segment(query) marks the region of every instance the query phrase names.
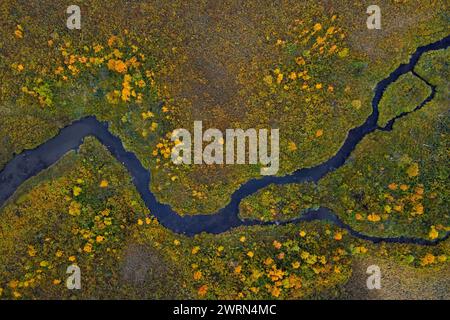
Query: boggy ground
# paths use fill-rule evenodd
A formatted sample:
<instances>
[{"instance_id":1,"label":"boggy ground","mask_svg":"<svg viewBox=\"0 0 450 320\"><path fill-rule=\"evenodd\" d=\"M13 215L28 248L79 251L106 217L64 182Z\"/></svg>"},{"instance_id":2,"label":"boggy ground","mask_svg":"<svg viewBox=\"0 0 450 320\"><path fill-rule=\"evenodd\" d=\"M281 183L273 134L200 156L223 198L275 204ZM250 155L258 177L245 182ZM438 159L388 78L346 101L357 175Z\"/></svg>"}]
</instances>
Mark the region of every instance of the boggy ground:
<instances>
[{"instance_id":1,"label":"boggy ground","mask_svg":"<svg viewBox=\"0 0 450 320\"><path fill-rule=\"evenodd\" d=\"M224 1L134 1L124 6L122 1L86 1L82 3L83 30L71 32L65 26L65 5L49 1L32 2L19 0L0 3L0 71L3 79L0 88L1 141L0 162L4 164L16 153L36 146L57 133L57 129L91 113L106 121L153 174L152 187L158 197L182 213L213 212L224 205L239 184L260 173L257 167L243 166L217 167L174 167L167 159L167 133L178 127L190 128L194 120L203 120L205 125L221 129L237 127L281 127L281 174L322 161L336 152L349 129L362 122L370 111L373 86L409 56L418 47L446 36L446 2L382 1L383 31L370 32L365 25L367 3L360 1ZM60 164L25 184L0 213L0 297L5 298L146 298L270 299L342 297L353 267L353 257L381 257L416 270L444 270L449 260L448 241L434 247L374 245L349 237L344 231L324 223L234 229L220 236L204 234L189 239L162 228L143 205L124 170L94 141L88 139L79 154L70 153ZM329 204L348 223L361 231L383 235L408 233L431 238L439 237L446 227L448 202L445 191L448 173L432 161L443 161L445 153L420 150L417 140L441 152L447 140L432 139L423 131L446 137L444 92L426 109L399 122L400 130L375 134L358 148L348 165L322 183L323 205ZM66 266L75 262L83 268L85 290L70 293L64 286ZM391 198L411 205L403 215L395 215L396 207L383 203ZM301 187L306 202L289 209L319 204ZM378 194L393 188L398 195L378 199ZM397 142L404 141L405 155L397 154ZM419 212L434 203L431 214ZM440 65L438 56L429 65ZM366 213L359 206L371 207ZM434 76L424 73L433 82Z\"/></svg>"},{"instance_id":2,"label":"boggy ground","mask_svg":"<svg viewBox=\"0 0 450 320\"><path fill-rule=\"evenodd\" d=\"M126 171L95 139L87 139L78 153L70 153L54 166L25 183L2 209L0 222L0 298L5 299L213 299L305 299L344 298L349 294L358 295L367 288L365 278L358 275L362 267L356 261L386 261L400 269L406 269L420 281L424 275L434 272L444 272L450 258L449 241L431 247L412 245L386 244L374 244L351 237L345 231L325 222L310 222L281 226L240 227L219 235L203 233L191 238L176 234L162 227L143 204ZM65 283L67 266L77 264L81 270L82 290L67 290ZM442 293L445 287L444 281L441 286L436 286L435 297ZM388 269L380 262L382 272L388 274ZM383 279L383 286L389 286Z\"/></svg>"},{"instance_id":3,"label":"boggy ground","mask_svg":"<svg viewBox=\"0 0 450 320\"><path fill-rule=\"evenodd\" d=\"M169 203L180 213L214 212L225 204L237 186L250 178L260 176L257 166L210 166L174 167L167 158L168 142L166 134L176 127L191 129L194 120L203 120L206 127L226 128L279 127L281 132L281 175L299 168L319 163L336 152L349 129L362 122L369 113L373 86L419 46L441 38L445 31L445 2L439 1L427 4L407 1L381 3L383 14L383 30L368 31L365 24L367 4L359 1L280 1L195 1L185 2L135 1L124 6L120 1L99 2L92 0L81 4L83 19L82 31L68 31L65 25L65 7L61 3L12 1L1 5L2 23L1 69L4 79L1 89L1 113L4 119L0 126L5 147L0 154L1 163L5 163L13 154L41 143L56 133L57 129L80 117L91 114L110 122L113 130L153 173L152 189L162 201ZM135 57L140 66L128 68L127 72L108 63L110 59L125 60L130 65ZM138 80L144 78L143 96L139 98ZM123 89L130 91L129 96L118 97ZM86 65L84 58L92 59L94 67ZM124 80L127 74L132 77L132 83ZM166 108L160 109L159 101L165 102ZM98 45L105 47L97 53Z\"/></svg>"},{"instance_id":4,"label":"boggy ground","mask_svg":"<svg viewBox=\"0 0 450 320\"><path fill-rule=\"evenodd\" d=\"M338 214L340 218L357 230L368 234L384 236L408 236L433 239L444 236L450 229L447 188L449 172L447 164L448 136L448 86L446 82L449 70L448 57L450 49L428 52L420 59L414 71L437 88L433 99L420 109L396 121L391 131L377 131L367 136L357 147L345 165L323 178L317 185L305 184L278 186L269 186L243 201L241 207L241 216L266 220L281 219L293 219L304 209L320 206L328 207ZM380 109L381 116L389 118L393 116L392 111L398 113L416 108L420 101L411 98L404 89L418 94L422 89L415 80L406 85L401 77L393 86L392 90L386 91ZM393 97L402 97L395 105Z\"/></svg>"},{"instance_id":5,"label":"boggy ground","mask_svg":"<svg viewBox=\"0 0 450 320\"><path fill-rule=\"evenodd\" d=\"M348 293L343 295L346 299L365 300L448 300L450 296L448 288L450 287L450 281L447 275L450 270L448 265L441 268L428 270L419 270L384 259L380 258L367 258L363 259L356 259L352 266L353 273L345 287ZM381 277L381 289L377 290L368 290L363 284L369 275L365 272L370 265L377 265L382 270Z\"/></svg>"}]
</instances>

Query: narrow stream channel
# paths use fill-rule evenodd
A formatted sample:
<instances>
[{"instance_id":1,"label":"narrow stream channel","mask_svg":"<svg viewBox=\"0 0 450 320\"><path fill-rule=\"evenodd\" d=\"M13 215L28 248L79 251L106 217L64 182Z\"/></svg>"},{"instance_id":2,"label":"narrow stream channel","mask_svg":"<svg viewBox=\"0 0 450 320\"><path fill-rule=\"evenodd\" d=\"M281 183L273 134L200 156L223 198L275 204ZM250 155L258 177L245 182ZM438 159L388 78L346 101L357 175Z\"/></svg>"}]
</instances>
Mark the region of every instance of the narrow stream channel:
<instances>
[{"instance_id":1,"label":"narrow stream channel","mask_svg":"<svg viewBox=\"0 0 450 320\"><path fill-rule=\"evenodd\" d=\"M341 221L338 216L327 208L306 211L297 218L289 221L279 222L263 222L255 220L240 220L239 215L239 205L242 200L270 184L285 184L309 181L317 182L327 174L342 166L360 141L368 134L378 129L390 131L397 118L404 117L404 113L391 120L385 128L379 128L377 124L379 113L378 106L385 90L402 75L412 71L417 62L424 53L435 50L446 49L450 44L450 35L443 39L425 46L419 47L412 55L407 64L402 64L387 77L377 84L372 102L372 112L363 124L350 130L345 141L336 154L326 161L314 167L298 170L291 174L282 177L266 176L260 179L252 179L242 185L232 194L230 202L216 213L212 214L181 216L172 210L170 206L159 202L149 188L151 176L150 172L144 168L134 153L126 151L120 139L112 134L108 129L108 125L99 121L94 117L87 117L76 121L61 130L57 135L33 150L27 150L13 158L3 169L0 173L0 206L6 202L23 182L48 168L59 160L68 152L79 148L85 137L92 136L98 139L111 153L116 159L124 165L132 177L132 181L147 207L163 226L177 233L182 233L190 236L203 232L218 234L240 226L269 225L280 225L302 221L327 220L342 228L347 229L352 236L365 240L374 242L411 243L421 245L434 245L450 237L450 231L442 238L432 240L404 237L378 237L365 235L354 230L348 225ZM433 94L413 111L417 110L433 99L435 90L433 86Z\"/></svg>"}]
</instances>

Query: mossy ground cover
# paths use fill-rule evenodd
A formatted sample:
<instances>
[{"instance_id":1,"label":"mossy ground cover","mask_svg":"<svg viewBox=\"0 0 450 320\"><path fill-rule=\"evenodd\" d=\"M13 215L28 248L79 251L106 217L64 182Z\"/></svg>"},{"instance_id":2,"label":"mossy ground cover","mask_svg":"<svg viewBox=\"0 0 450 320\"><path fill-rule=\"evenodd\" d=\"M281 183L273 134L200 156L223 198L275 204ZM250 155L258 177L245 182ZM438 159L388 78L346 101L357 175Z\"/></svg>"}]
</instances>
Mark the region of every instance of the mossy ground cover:
<instances>
[{"instance_id":1,"label":"mossy ground cover","mask_svg":"<svg viewBox=\"0 0 450 320\"><path fill-rule=\"evenodd\" d=\"M297 225L239 228L220 235L201 234L191 238L175 234L161 226L143 205L126 172L95 139L87 139L78 153L70 153L58 164L26 183L2 210L0 218L0 267L0 295L5 299L39 299L50 298L75 299L98 298L143 298L260 299L337 298L344 293L343 289L352 272L352 259L374 256L393 259L398 262L417 268L419 275L422 268L441 268L449 257L448 242L432 248L407 245L375 245L352 238L346 232L327 223L305 223ZM68 290L65 285L66 268L72 264L78 265L82 272L82 290Z\"/></svg>"},{"instance_id":2,"label":"mossy ground cover","mask_svg":"<svg viewBox=\"0 0 450 320\"><path fill-rule=\"evenodd\" d=\"M450 229L450 218L448 212L448 168L447 164L448 136L448 117L442 115L448 114L448 88L445 81L448 71L446 59L449 49L423 55L417 67L418 73L437 87L436 97L421 109L396 122L391 132L375 132L366 137L358 146L346 164L335 172L331 173L317 184L309 187L294 185L267 188L246 199L241 206L241 215L252 218L266 219L273 210L275 217L283 216L282 212L288 212L287 217L292 218L308 205L328 207L333 210L347 223L357 230L373 235L386 236L411 236L434 239L443 235ZM279 197L285 194L290 196Z\"/></svg>"},{"instance_id":3,"label":"mossy ground cover","mask_svg":"<svg viewBox=\"0 0 450 320\"><path fill-rule=\"evenodd\" d=\"M133 281L126 283L123 280L125 270L114 267L123 256L127 240L136 228L138 219L150 224L150 215L134 191L127 173L118 163L111 161L111 157L99 143L92 139L88 139L78 154L70 153L54 167L28 183L14 200L2 210L0 231L2 235L1 255L1 277L3 297L12 298L85 298L138 297L139 287L132 287ZM178 288L182 279L174 275L175 266L166 267L165 258L148 248L148 251L159 262L154 267L154 272L166 272L173 275L163 283L155 281L149 284L148 289L154 298L176 297L176 293L183 294ZM83 289L72 291L65 289L66 268L72 264L82 266Z\"/></svg>"},{"instance_id":4,"label":"mossy ground cover","mask_svg":"<svg viewBox=\"0 0 450 320\"><path fill-rule=\"evenodd\" d=\"M360 2L339 1L328 3L288 1L277 4L263 5L261 1L212 3L204 1L162 3L157 1L131 3L124 7L120 1L101 2L92 0L82 4L83 23L81 31L69 31L65 25L65 11L61 4L46 2L27 4L17 1L3 3L1 9L2 20L1 69L4 79L1 90L1 126L3 145L0 160L3 164L15 153L36 146L55 134L59 128L82 116L93 115L110 123L113 130L153 173L152 189L162 201L169 203L181 213L213 212L224 205L238 185L253 177L259 177L259 168L251 166L173 166L167 154L171 146L166 134L179 127L191 129L194 120L203 120L206 126L219 128L278 127L281 131L281 175L299 168L316 164L335 153L349 129L362 122L369 113L373 86L419 46L441 38L445 33L445 2L418 5L411 2L383 2L385 27L378 33L368 31L365 25L365 5ZM165 110L158 102L165 102Z\"/></svg>"},{"instance_id":5,"label":"mossy ground cover","mask_svg":"<svg viewBox=\"0 0 450 320\"><path fill-rule=\"evenodd\" d=\"M106 122L152 173L152 190L180 214L212 213L229 201L229 195L242 183L260 174L255 166L174 166L169 159L170 144L167 134L177 127L191 128L194 120L203 120L205 126L219 128L278 127L281 131L281 174L319 163L337 152L349 129L361 123L370 112L374 85L409 57L416 48L447 36L446 2L383 1L383 30L369 33L365 25L367 3L359 1L308 2L288 1L267 4L261 1L188 1L135 1L124 6L122 2L89 0L82 3L83 30L70 32L65 26L65 8L71 3L8 1L0 4L0 71L3 79L0 88L1 166L22 150L35 147L56 134L58 129L81 117L93 114ZM434 247L403 245L373 245L353 238L331 225L321 223L236 229L221 235L202 234L192 238L176 235L159 225L141 202L124 169L95 141L88 139L79 154L71 153L52 169L26 183L0 213L0 297L5 298L307 298L340 297L342 287L350 276L353 256L378 255L417 268L440 268L449 262L449 241ZM327 177L316 186L300 185L263 190L242 204L242 216L266 219L288 219L309 206L322 205L331 208L347 223L366 234L439 238L448 228L448 67L448 50L425 55L415 70L438 88L436 98L425 107L396 123L392 132L377 132L364 139L345 166ZM83 270L83 290L76 292L65 289L66 266L76 262Z\"/></svg>"},{"instance_id":6,"label":"mossy ground cover","mask_svg":"<svg viewBox=\"0 0 450 320\"><path fill-rule=\"evenodd\" d=\"M271 185L246 198L241 202L239 216L243 219L257 219L263 221L282 221L291 220L300 216L303 211L320 207L320 200L317 186L312 183L306 183L302 184L291 184L284 186Z\"/></svg>"},{"instance_id":7,"label":"mossy ground cover","mask_svg":"<svg viewBox=\"0 0 450 320\"><path fill-rule=\"evenodd\" d=\"M433 79L431 83L438 86L435 98L421 109L396 122L392 132L376 132L368 137L356 150L349 163L334 174L328 176L320 183L326 190L329 205L337 208L347 221L355 221L359 228L381 234L409 235L432 238L441 236L449 229L450 219L448 212L448 196L447 187L449 174L447 165L448 135L448 117L441 116L448 113L447 95L448 89L444 79L449 71L442 63L430 64L429 60L440 56L443 62L448 54L448 49L424 55L421 60L417 69L425 79L432 75ZM332 204L341 202L337 207ZM419 66L429 66L424 68Z\"/></svg>"},{"instance_id":8,"label":"mossy ground cover","mask_svg":"<svg viewBox=\"0 0 450 320\"><path fill-rule=\"evenodd\" d=\"M251 1L243 7L232 1L225 4L206 5L195 15L188 10L180 18L189 26L200 24L183 52L186 56L180 73L174 73L167 88L174 98L175 109L184 115L181 127L191 128L193 119L203 119L205 123L223 129L229 127L279 127L281 134L281 176L298 168L315 165L335 153L344 139L348 130L362 122L368 114L375 84L387 75L402 61L406 61L417 46L445 34L443 14L433 14L421 5L419 12L408 2L394 4L386 2L382 4L394 15L388 17L386 29L380 33L367 33L365 17L357 14L367 8L360 2L335 2L324 5L310 2L285 2L280 5L262 6ZM175 181L156 186L153 190L182 213L211 212L225 205L228 200L223 194L230 194L241 183L258 175L259 169L249 166L197 166L179 169L168 166L155 174L176 176ZM180 197L178 202L170 199L168 190L175 190ZM230 97L229 90L234 90L239 93ZM396 20L409 22L400 26ZM220 40L215 37L215 32L220 32ZM200 51L197 46L203 46L206 51ZM428 19L435 22L429 25Z\"/></svg>"},{"instance_id":9,"label":"mossy ground cover","mask_svg":"<svg viewBox=\"0 0 450 320\"><path fill-rule=\"evenodd\" d=\"M410 112L420 105L431 93L431 88L422 80L410 73L401 76L401 77L387 89L382 98L379 105L380 116L379 117L378 124L382 127L386 125L388 121L403 113Z\"/></svg>"}]
</instances>

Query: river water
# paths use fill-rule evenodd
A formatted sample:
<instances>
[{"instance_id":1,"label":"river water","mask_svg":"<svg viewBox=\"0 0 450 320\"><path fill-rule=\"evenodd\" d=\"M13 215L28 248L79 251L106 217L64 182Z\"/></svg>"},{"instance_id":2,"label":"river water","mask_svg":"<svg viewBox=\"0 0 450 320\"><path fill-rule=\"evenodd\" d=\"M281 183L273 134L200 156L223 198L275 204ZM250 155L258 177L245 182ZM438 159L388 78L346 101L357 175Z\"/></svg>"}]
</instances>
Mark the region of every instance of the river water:
<instances>
[{"instance_id":1,"label":"river water","mask_svg":"<svg viewBox=\"0 0 450 320\"><path fill-rule=\"evenodd\" d=\"M132 181L147 207L163 226L175 232L191 236L203 232L218 234L240 226L267 225L279 225L303 221L326 220L349 231L352 236L369 241L376 242L412 243L422 245L433 245L450 237L450 231L442 238L431 240L403 237L378 237L366 235L353 230L350 226L341 221L338 216L327 208L312 209L303 213L297 218L290 221L278 222L263 222L256 220L243 220L239 218L239 205L242 200L270 184L284 184L311 181L316 182L329 173L342 166L360 141L368 134L378 129L383 130L392 130L393 125L397 119L407 114L402 114L391 120L386 127L380 129L377 125L379 114L378 105L386 88L404 74L412 71L415 65L423 54L430 51L444 49L450 45L450 35L443 39L425 46L420 47L412 54L408 63L400 65L387 77L377 84L372 102L372 112L363 124L350 130L343 144L336 154L324 162L313 167L298 170L291 174L282 177L270 176L265 176L260 179L252 179L242 185L232 194L230 202L223 208L213 214L203 214L180 216L168 205L160 203L149 188L151 177L150 172L144 168L134 153L126 151L120 139L109 131L107 123L102 123L94 117L86 117L76 121L61 130L56 136L34 149L25 151L12 159L3 169L0 173L0 206L6 202L23 182L48 168L59 160L67 153L72 150L77 150L86 136L94 136L104 145L118 161L124 165L132 177ZM415 110L419 109L434 97L435 89L433 86L432 94L419 106Z\"/></svg>"}]
</instances>

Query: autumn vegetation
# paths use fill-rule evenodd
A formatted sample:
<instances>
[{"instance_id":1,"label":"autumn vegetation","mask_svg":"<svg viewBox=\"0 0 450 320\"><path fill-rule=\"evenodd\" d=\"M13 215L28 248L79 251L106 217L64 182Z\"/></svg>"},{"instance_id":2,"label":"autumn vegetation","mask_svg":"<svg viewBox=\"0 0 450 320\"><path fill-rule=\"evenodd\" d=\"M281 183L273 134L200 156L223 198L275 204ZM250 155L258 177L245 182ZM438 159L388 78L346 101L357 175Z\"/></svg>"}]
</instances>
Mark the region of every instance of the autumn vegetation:
<instances>
[{"instance_id":1,"label":"autumn vegetation","mask_svg":"<svg viewBox=\"0 0 450 320\"><path fill-rule=\"evenodd\" d=\"M444 98L448 95L448 87L444 85L443 79L448 76L448 69L444 61L448 55L448 50L426 54L419 62L416 72L438 87L436 97L421 109L395 122L392 132L378 131L371 134L359 144L347 164L325 177L316 185L297 185L271 186L244 200L240 207L242 217L274 220L279 217L292 218L298 215L309 206L314 207L323 206L331 209L356 230L369 234L383 236L409 236L433 239L444 236L449 230L448 198L445 191L448 179L447 156L448 141L447 136L448 118L440 116L446 112L447 105ZM388 91L388 98L395 95ZM417 106L412 102L411 110ZM397 85L398 90L404 88Z\"/></svg>"},{"instance_id":2,"label":"autumn vegetation","mask_svg":"<svg viewBox=\"0 0 450 320\"><path fill-rule=\"evenodd\" d=\"M423 102L431 93L431 88L423 81L410 73L407 73L399 78L396 82L389 87L384 94L379 106L380 114L378 122L381 127L385 126L388 121L403 113L411 112Z\"/></svg>"},{"instance_id":3,"label":"autumn vegetation","mask_svg":"<svg viewBox=\"0 0 450 320\"><path fill-rule=\"evenodd\" d=\"M442 268L450 257L448 243L433 247L406 245L376 245L353 238L347 232L327 223L304 223L295 225L264 227L242 227L220 235L203 234L193 237L177 235L161 226L144 205L128 179L126 170L94 139L88 138L78 153L70 153L54 167L27 182L3 209L0 230L2 234L0 254L0 294L7 299L54 298L187 298L210 299L286 299L339 297L350 274L353 259L368 256L379 256L421 268ZM66 269L69 264L78 264L83 270L83 290L67 290L65 286Z\"/></svg>"},{"instance_id":4,"label":"autumn vegetation","mask_svg":"<svg viewBox=\"0 0 450 320\"><path fill-rule=\"evenodd\" d=\"M370 113L374 86L408 58L416 48L448 36L447 2L383 1L383 31L368 33L365 22L366 4L360 1L283 1L267 5L257 1L147 1L133 2L88 0L82 3L83 21L81 32L66 29L64 7L51 1L12 1L0 3L0 135L0 168L16 154L35 147L57 134L59 129L82 117L93 115L109 124L110 129L153 175L150 187L160 201L169 204L180 214L214 213L230 201L230 195L244 182L260 176L258 166L175 166L170 160L170 132L176 128L190 129L194 120L201 120L209 128L280 128L280 176L317 164L336 154L350 129L362 123ZM325 222L309 222L279 226L241 227L219 235L201 234L190 238L165 229L142 202L125 169L94 138L87 138L79 151L67 154L58 164L26 182L0 210L0 299L107 298L294 299L342 298L356 259L379 257L415 268L418 278L424 268L442 272L450 260L449 240L434 246L374 244L351 237L347 232ZM448 107L449 49L424 54L414 71L436 87L436 97L419 110L395 122L392 131L374 131L359 144L345 165L318 182L268 187L241 201L240 217L268 221L293 219L311 207L326 206L355 230L375 236L407 236L439 240L450 228L448 185ZM380 126L402 112L414 110L430 93L430 86L410 72L389 87L380 104ZM68 291L65 286L67 265L77 264L83 269L83 291Z\"/></svg>"}]
</instances>

